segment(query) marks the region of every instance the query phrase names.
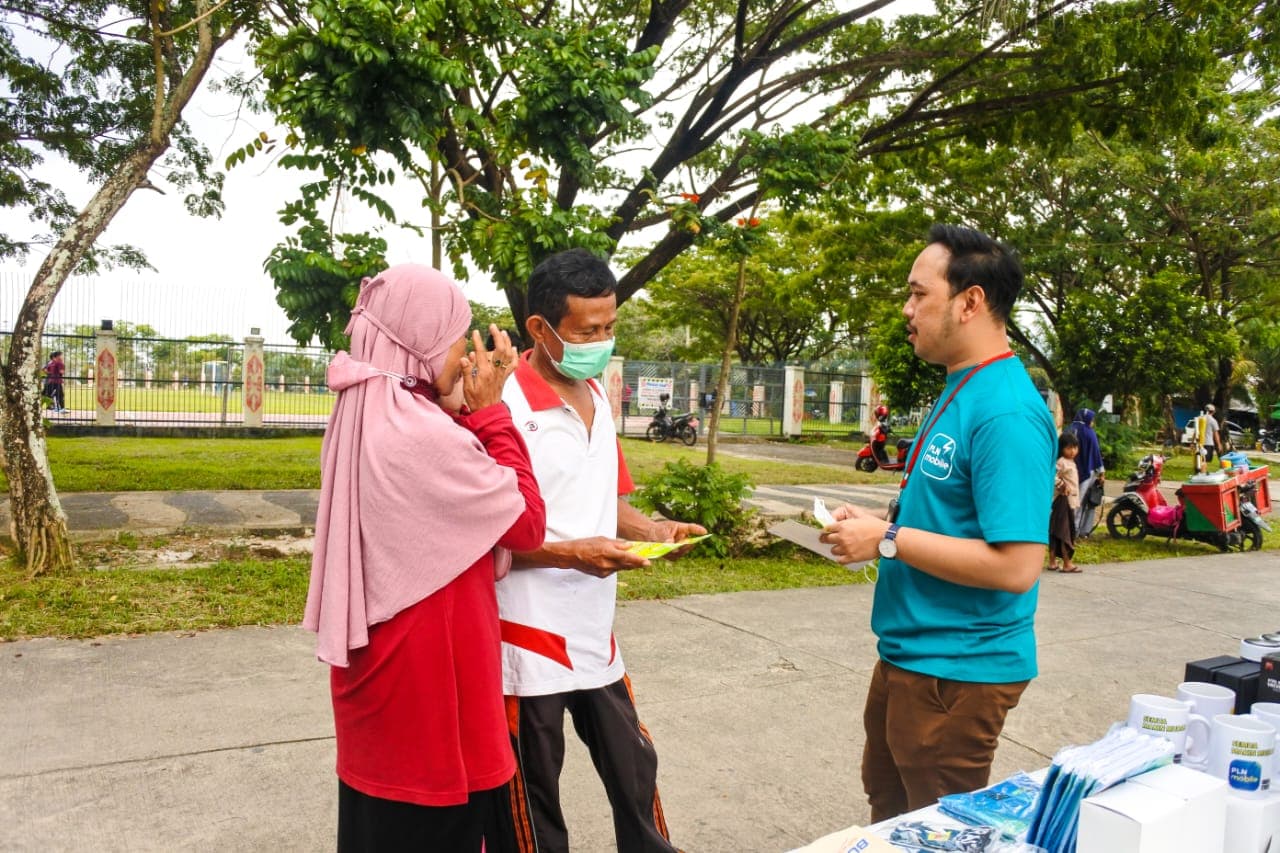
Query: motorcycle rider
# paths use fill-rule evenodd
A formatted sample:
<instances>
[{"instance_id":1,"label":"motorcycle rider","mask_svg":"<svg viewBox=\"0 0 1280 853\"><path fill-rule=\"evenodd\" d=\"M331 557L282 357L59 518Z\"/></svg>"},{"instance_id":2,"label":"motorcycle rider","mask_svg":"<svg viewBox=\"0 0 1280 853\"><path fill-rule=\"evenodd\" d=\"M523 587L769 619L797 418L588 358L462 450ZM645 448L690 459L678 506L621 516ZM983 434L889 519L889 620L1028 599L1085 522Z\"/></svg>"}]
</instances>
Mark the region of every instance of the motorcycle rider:
<instances>
[{"instance_id":1,"label":"motorcycle rider","mask_svg":"<svg viewBox=\"0 0 1280 853\"><path fill-rule=\"evenodd\" d=\"M872 450L878 463L882 466L891 463L885 448L890 430L889 423L889 408L881 403L874 411L877 423L872 440Z\"/></svg>"}]
</instances>

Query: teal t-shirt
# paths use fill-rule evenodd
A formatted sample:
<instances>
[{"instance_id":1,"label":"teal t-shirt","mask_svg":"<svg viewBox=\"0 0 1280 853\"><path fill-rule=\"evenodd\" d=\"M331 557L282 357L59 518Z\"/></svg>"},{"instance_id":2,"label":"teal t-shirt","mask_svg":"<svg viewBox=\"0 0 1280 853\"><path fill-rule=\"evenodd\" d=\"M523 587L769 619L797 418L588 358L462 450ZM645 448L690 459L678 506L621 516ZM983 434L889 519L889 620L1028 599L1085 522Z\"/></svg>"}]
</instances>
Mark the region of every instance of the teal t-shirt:
<instances>
[{"instance_id":1,"label":"teal t-shirt","mask_svg":"<svg viewBox=\"0 0 1280 853\"><path fill-rule=\"evenodd\" d=\"M916 437L924 443L901 499L898 522L904 527L988 542L1047 542L1057 448L1056 429L1048 408L1018 360L1012 356L989 364L967 381L934 423L927 417L928 434ZM871 620L881 658L902 669L942 679L982 683L1009 683L1031 679L1037 674L1034 621L1039 585L1022 594L962 586L919 571L901 561L881 558ZM939 406L972 367L949 374Z\"/></svg>"}]
</instances>

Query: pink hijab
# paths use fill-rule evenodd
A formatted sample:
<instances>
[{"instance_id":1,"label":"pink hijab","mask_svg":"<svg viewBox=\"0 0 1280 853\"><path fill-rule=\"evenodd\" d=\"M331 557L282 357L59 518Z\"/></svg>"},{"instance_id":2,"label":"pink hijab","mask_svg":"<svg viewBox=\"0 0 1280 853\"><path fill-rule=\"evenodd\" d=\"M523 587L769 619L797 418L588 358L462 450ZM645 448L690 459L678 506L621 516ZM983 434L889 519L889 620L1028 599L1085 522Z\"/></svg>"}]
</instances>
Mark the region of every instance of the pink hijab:
<instances>
[{"instance_id":1,"label":"pink hijab","mask_svg":"<svg viewBox=\"0 0 1280 853\"><path fill-rule=\"evenodd\" d=\"M444 587L491 549L522 513L524 505L513 471L494 462L478 439L428 397L410 392L400 381L408 375L429 386L443 370L457 370L457 364L445 364L447 352L470 328L471 308L457 285L437 270L421 265L398 265L363 283L347 332L351 337L351 353L338 352L328 370L328 384L339 393L322 444L322 484L316 523L316 540L303 627L318 632L317 657L335 666L348 666L348 651L368 644L368 629Z\"/></svg>"}]
</instances>

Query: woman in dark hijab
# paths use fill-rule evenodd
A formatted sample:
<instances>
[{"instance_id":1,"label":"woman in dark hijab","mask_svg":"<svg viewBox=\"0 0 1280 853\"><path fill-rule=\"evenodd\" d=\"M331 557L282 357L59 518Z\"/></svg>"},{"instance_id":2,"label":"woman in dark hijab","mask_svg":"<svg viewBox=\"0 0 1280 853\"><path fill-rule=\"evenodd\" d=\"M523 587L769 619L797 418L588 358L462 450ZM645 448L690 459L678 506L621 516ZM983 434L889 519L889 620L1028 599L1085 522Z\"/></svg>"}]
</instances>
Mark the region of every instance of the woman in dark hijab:
<instances>
[{"instance_id":1,"label":"woman in dark hijab","mask_svg":"<svg viewBox=\"0 0 1280 853\"><path fill-rule=\"evenodd\" d=\"M1088 496L1095 481L1105 483L1105 470L1097 436L1092 426L1096 412L1087 408L1081 408L1077 413L1071 427L1079 442L1079 451L1075 459L1079 480L1079 492L1081 499L1076 529L1078 537L1085 537L1089 535L1096 523L1095 511L1098 505L1089 501Z\"/></svg>"}]
</instances>

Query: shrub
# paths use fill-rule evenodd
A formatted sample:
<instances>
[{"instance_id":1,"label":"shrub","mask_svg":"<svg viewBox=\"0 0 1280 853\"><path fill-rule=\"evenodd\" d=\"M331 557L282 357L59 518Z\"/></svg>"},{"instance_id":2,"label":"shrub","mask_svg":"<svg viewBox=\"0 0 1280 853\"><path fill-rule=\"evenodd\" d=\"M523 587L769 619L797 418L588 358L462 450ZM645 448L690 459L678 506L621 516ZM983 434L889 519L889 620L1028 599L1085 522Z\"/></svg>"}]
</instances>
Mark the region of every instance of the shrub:
<instances>
[{"instance_id":1,"label":"shrub","mask_svg":"<svg viewBox=\"0 0 1280 853\"><path fill-rule=\"evenodd\" d=\"M1131 466L1135 459L1134 449L1137 443L1138 433L1135 429L1121 422L1112 422L1108 419L1100 417L1096 420L1094 425L1103 459L1105 468L1109 471L1125 470Z\"/></svg>"},{"instance_id":2,"label":"shrub","mask_svg":"<svg viewBox=\"0 0 1280 853\"><path fill-rule=\"evenodd\" d=\"M751 521L756 511L744 507L742 502L750 493L751 484L747 475L726 473L716 462L702 467L682 459L666 464L660 472L645 482L631 502L645 512L657 512L669 519L700 524L715 536L696 546L708 549L720 557L740 554L748 547L751 534Z\"/></svg>"}]
</instances>

